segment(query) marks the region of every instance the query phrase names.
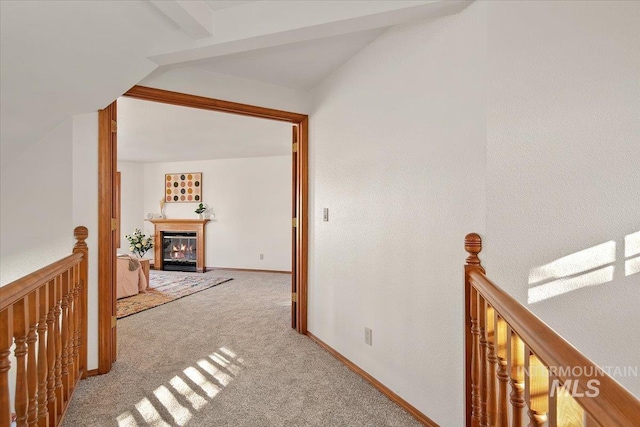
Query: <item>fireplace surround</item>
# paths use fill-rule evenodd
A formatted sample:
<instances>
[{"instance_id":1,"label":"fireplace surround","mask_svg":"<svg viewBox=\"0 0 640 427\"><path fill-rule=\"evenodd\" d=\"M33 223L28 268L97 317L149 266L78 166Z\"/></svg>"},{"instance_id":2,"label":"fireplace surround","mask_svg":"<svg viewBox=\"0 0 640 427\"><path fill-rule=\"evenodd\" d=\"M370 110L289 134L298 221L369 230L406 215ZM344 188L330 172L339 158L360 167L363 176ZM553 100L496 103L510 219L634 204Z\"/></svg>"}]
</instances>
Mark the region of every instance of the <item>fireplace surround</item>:
<instances>
[{"instance_id":1,"label":"fireplace surround","mask_svg":"<svg viewBox=\"0 0 640 427\"><path fill-rule=\"evenodd\" d=\"M174 232L167 231L162 232L163 254L163 270L195 272L197 259L197 238L195 232Z\"/></svg>"},{"instance_id":2,"label":"fireplace surround","mask_svg":"<svg viewBox=\"0 0 640 427\"><path fill-rule=\"evenodd\" d=\"M205 257L205 226L209 219L152 219L147 221L152 222L154 226L154 269L159 270L189 271L202 272L206 270L204 263Z\"/></svg>"}]
</instances>

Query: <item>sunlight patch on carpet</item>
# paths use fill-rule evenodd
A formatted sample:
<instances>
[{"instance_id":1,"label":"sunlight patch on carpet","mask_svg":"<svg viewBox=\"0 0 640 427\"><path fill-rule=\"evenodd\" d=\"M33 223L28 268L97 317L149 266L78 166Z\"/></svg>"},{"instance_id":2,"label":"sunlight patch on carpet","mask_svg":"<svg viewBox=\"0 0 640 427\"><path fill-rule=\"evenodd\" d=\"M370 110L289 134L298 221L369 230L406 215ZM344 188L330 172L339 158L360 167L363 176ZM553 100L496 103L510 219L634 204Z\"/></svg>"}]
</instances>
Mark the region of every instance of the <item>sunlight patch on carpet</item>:
<instances>
[{"instance_id":1,"label":"sunlight patch on carpet","mask_svg":"<svg viewBox=\"0 0 640 427\"><path fill-rule=\"evenodd\" d=\"M215 361L224 359L218 352L214 352L206 358L202 358L170 379L166 385L161 385L134 405L138 416L144 420L146 426L167 426L171 425L186 426L193 416L193 412L200 410L234 380L241 370L236 356L232 357L224 365ZM117 416L118 427L135 427L139 426L132 411L128 410ZM182 405L177 398L183 398L190 404L190 408ZM228 356L234 353L224 347L218 349ZM162 405L157 407L149 400L150 398ZM222 372L223 368L231 373Z\"/></svg>"}]
</instances>

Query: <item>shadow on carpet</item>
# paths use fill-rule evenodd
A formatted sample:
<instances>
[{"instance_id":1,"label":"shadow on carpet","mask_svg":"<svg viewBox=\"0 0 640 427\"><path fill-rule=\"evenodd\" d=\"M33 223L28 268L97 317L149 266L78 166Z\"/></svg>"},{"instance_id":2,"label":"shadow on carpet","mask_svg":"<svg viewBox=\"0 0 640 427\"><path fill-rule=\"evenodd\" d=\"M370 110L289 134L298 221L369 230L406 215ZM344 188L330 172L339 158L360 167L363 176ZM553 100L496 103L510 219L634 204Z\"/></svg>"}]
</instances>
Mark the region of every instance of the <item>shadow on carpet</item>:
<instances>
[{"instance_id":1,"label":"shadow on carpet","mask_svg":"<svg viewBox=\"0 0 640 427\"><path fill-rule=\"evenodd\" d=\"M232 280L234 278L222 277L207 277L207 273L201 274L189 274L158 272L151 272L149 289L144 293L140 293L136 295L117 300L117 318L121 319L149 309L154 308Z\"/></svg>"}]
</instances>

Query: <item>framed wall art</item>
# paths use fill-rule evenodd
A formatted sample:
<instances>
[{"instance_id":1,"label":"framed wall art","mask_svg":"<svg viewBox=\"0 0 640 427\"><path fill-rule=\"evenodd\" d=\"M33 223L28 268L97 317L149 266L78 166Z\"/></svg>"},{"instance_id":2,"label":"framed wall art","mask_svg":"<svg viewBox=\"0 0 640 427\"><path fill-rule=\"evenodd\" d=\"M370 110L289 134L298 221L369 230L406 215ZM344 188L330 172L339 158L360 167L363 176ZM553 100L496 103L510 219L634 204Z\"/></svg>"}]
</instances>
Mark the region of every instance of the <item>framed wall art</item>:
<instances>
[{"instance_id":1,"label":"framed wall art","mask_svg":"<svg viewBox=\"0 0 640 427\"><path fill-rule=\"evenodd\" d=\"M186 203L201 202L202 198L202 173L177 173L165 174L165 201L168 203Z\"/></svg>"}]
</instances>

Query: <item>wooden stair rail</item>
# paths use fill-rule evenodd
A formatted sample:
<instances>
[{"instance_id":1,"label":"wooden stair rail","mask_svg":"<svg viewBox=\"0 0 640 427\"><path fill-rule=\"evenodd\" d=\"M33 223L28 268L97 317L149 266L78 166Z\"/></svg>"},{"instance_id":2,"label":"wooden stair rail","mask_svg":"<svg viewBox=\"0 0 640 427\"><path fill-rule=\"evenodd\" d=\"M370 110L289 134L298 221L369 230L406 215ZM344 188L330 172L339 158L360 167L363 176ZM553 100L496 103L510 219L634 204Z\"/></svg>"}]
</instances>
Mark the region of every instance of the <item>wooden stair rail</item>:
<instances>
[{"instance_id":1,"label":"wooden stair rail","mask_svg":"<svg viewBox=\"0 0 640 427\"><path fill-rule=\"evenodd\" d=\"M73 229L76 241L72 254L20 279L0 288L0 427L10 427L13 416L18 427L28 426L47 427L60 425L78 381L87 375L86 363L87 357L87 302L88 248L85 241L88 236L88 228L80 226ZM11 348L14 343L16 379L13 408L10 401L9 378Z\"/></svg>"},{"instance_id":2,"label":"wooden stair rail","mask_svg":"<svg viewBox=\"0 0 640 427\"><path fill-rule=\"evenodd\" d=\"M465 385L466 427L546 426L551 427L577 426L632 427L640 426L640 401L605 372L582 354L526 308L488 279L478 257L482 249L481 237L473 232L465 237L465 249L468 253L465 268Z\"/></svg>"}]
</instances>

